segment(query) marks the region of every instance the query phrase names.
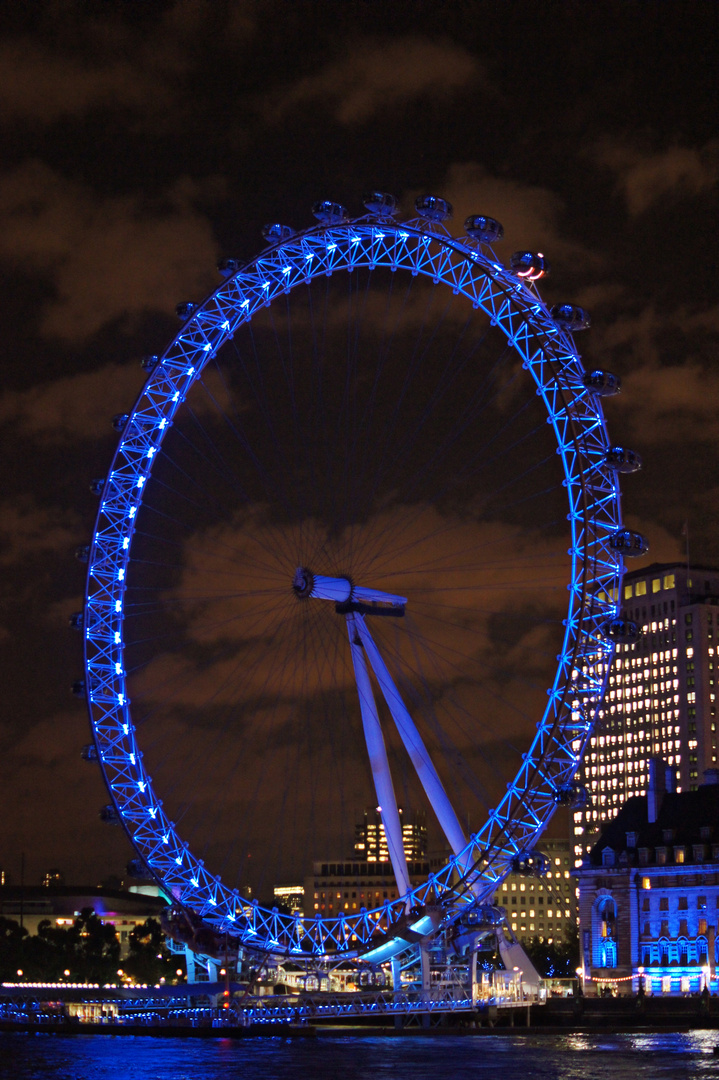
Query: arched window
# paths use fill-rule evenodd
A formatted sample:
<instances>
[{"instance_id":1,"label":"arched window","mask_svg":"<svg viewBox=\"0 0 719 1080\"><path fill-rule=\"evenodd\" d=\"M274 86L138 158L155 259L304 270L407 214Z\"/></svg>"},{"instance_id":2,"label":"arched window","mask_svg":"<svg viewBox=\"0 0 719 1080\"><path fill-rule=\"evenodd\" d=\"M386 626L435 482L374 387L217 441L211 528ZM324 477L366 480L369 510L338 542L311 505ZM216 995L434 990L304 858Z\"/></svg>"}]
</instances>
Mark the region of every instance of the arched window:
<instances>
[{"instance_id":1,"label":"arched window","mask_svg":"<svg viewBox=\"0 0 719 1080\"><path fill-rule=\"evenodd\" d=\"M616 943L610 939L605 939L601 942L600 949L600 960L599 967L608 968L615 968L617 965L617 952Z\"/></svg>"},{"instance_id":2,"label":"arched window","mask_svg":"<svg viewBox=\"0 0 719 1080\"><path fill-rule=\"evenodd\" d=\"M595 902L592 919L594 966L599 967L617 967L617 950L615 929L617 913L614 898L607 893L599 896Z\"/></svg>"},{"instance_id":3,"label":"arched window","mask_svg":"<svg viewBox=\"0 0 719 1080\"><path fill-rule=\"evenodd\" d=\"M686 967L689 962L689 953L688 940L684 937L679 937L677 944L677 951L678 955L677 957L679 966Z\"/></svg>"}]
</instances>

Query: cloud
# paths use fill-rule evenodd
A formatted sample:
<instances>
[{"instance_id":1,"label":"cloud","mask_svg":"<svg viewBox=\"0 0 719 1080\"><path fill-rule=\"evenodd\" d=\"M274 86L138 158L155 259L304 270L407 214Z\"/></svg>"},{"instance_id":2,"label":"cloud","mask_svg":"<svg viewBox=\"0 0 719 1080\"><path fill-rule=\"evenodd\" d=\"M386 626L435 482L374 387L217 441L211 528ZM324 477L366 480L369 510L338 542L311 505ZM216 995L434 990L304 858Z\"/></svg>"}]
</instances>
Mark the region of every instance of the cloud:
<instances>
[{"instance_id":1,"label":"cloud","mask_svg":"<svg viewBox=\"0 0 719 1080\"><path fill-rule=\"evenodd\" d=\"M395 110L416 101L432 98L446 100L458 91L477 82L482 74L477 60L461 47L448 41L429 40L415 35L393 41L364 41L345 57L328 65L316 75L306 77L286 92L274 107L275 114L280 115L311 102L329 103L335 118L344 125L364 123L390 110Z\"/></svg>"},{"instance_id":2,"label":"cloud","mask_svg":"<svg viewBox=\"0 0 719 1080\"><path fill-rule=\"evenodd\" d=\"M114 109L128 108L145 110L150 105L155 109L166 107L168 102L167 88L156 73L140 70L139 66L122 60L86 62L50 51L32 39L22 38L4 42L0 46L0 67L4 71L0 83L0 113L5 121L37 121L48 124L66 117L80 117L94 109L110 107Z\"/></svg>"},{"instance_id":3,"label":"cloud","mask_svg":"<svg viewBox=\"0 0 719 1080\"><path fill-rule=\"evenodd\" d=\"M113 320L134 318L148 311L172 312L178 300L200 298L218 284L212 268L217 252L209 221L194 208L194 202L208 190L186 179L178 181L167 193L163 201L148 205L141 196L103 197L57 174L40 161L28 161L16 170L0 177L0 260L27 273L39 273L51 282L55 295L39 313L39 331L44 335L70 341L84 341Z\"/></svg>"},{"instance_id":4,"label":"cloud","mask_svg":"<svg viewBox=\"0 0 719 1080\"><path fill-rule=\"evenodd\" d=\"M139 123L150 116L157 124L181 106L182 80L193 70L196 42L204 36L232 46L246 42L255 33L257 5L253 0L235 0L227 7L210 0L178 0L150 18L135 22L119 10L128 5L102 4L87 10L85 5L48 5L36 37L10 37L0 44L0 68L4 73L0 85L0 122L7 124L50 124L62 120L77 120L99 110L131 113Z\"/></svg>"},{"instance_id":5,"label":"cloud","mask_svg":"<svg viewBox=\"0 0 719 1080\"><path fill-rule=\"evenodd\" d=\"M116 413L129 411L146 377L137 364L127 365L107 364L97 370L67 377L38 385L26 391L10 391L0 397L0 423L13 424L21 435L40 438L51 443L62 443L84 438L91 439L107 435L111 432L111 417Z\"/></svg>"},{"instance_id":6,"label":"cloud","mask_svg":"<svg viewBox=\"0 0 719 1080\"><path fill-rule=\"evenodd\" d=\"M593 331L595 354L605 356L608 364L622 371L622 393L616 400L616 408L621 411L642 444L657 444L685 440L715 442L719 436L719 375L709 363L714 346L710 339L719 330L719 311L715 308L691 311L683 307L663 312L651 304L638 312L628 312Z\"/></svg>"},{"instance_id":7,"label":"cloud","mask_svg":"<svg viewBox=\"0 0 719 1080\"><path fill-rule=\"evenodd\" d=\"M443 183L437 192L453 204L455 229L471 214L486 214L499 220L505 226L505 238L501 245L510 251L522 248L543 251L552 262L553 256L580 258L598 265L597 258L561 232L561 220L565 207L563 200L549 189L494 175L481 164L474 162L452 164ZM412 192L405 199L411 205L417 192Z\"/></svg>"},{"instance_id":8,"label":"cloud","mask_svg":"<svg viewBox=\"0 0 719 1080\"><path fill-rule=\"evenodd\" d=\"M604 141L594 153L599 162L615 173L617 186L624 198L630 215L635 216L642 214L661 200L668 197L683 198L695 196L713 187L719 178L719 143L711 142L701 149L675 146L653 154L646 154L627 145Z\"/></svg>"},{"instance_id":9,"label":"cloud","mask_svg":"<svg viewBox=\"0 0 719 1080\"><path fill-rule=\"evenodd\" d=\"M70 549L73 543L78 543L82 536L81 525L76 513L56 507L41 507L29 496L0 504L0 566L8 568L29 557L45 553Z\"/></svg>"},{"instance_id":10,"label":"cloud","mask_svg":"<svg viewBox=\"0 0 719 1080\"><path fill-rule=\"evenodd\" d=\"M24 391L9 391L0 396L0 424L12 425L19 434L50 444L62 444L81 439L97 439L112 433L111 418L118 413L129 412L148 377L137 362L129 364L107 364L95 370L65 377L38 385ZM205 415L228 406L228 393L226 385L211 368L193 385L189 399L196 415Z\"/></svg>"},{"instance_id":11,"label":"cloud","mask_svg":"<svg viewBox=\"0 0 719 1080\"><path fill-rule=\"evenodd\" d=\"M0 754L0 778L6 806L14 810L0 816L0 846L7 853L28 852L27 880L36 884L49 866L59 865L70 882L97 884L102 876L120 871L131 854L122 829L111 829L101 823L98 814L101 806L109 801L102 782L99 767L81 761L80 746L89 741L86 713L81 707L42 719L25 730L11 753Z\"/></svg>"}]
</instances>

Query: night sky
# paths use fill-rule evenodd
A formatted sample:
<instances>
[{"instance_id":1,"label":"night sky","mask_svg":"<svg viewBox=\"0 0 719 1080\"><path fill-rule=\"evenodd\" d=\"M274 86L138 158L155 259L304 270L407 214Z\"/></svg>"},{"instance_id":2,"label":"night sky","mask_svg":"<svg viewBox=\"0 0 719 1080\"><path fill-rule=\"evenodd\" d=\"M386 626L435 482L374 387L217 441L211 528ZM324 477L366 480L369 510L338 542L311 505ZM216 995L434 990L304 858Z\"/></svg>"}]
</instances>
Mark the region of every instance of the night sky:
<instances>
[{"instance_id":1,"label":"night sky","mask_svg":"<svg viewBox=\"0 0 719 1080\"><path fill-rule=\"evenodd\" d=\"M116 439L110 417L128 410L143 383L139 356L162 352L179 327L173 309L180 300L199 300L218 285L217 258L250 259L262 246L261 227L271 220L307 228L315 199L334 198L359 215L366 189L394 192L408 217L417 194L434 193L452 201L456 235L468 213L490 213L506 227L499 259L519 248L544 251L553 268L541 291L548 303L573 302L590 310L593 327L577 341L587 362L618 372L624 391L605 408L612 438L640 450L645 468L622 485L626 523L650 538L649 562L684 558L696 563L719 564L719 369L717 365L717 57L719 11L713 2L419 2L180 1L50 2L5 5L0 46L0 119L4 147L0 177L0 255L4 320L0 426L4 467L0 521L2 704L0 864L18 881L21 851L26 853L28 882L58 866L73 883L120 875L131 852L121 831L100 825L97 810L107 800L97 769L80 761L80 746L89 740L86 713L68 689L81 672L81 637L67 627L68 616L82 605L83 567L72 558L75 545L89 541L97 502L87 484L105 474ZM181 717L168 708L157 722L156 738L173 741L172 722L186 730L196 699L189 693ZM491 675L507 684L526 666L529 642ZM184 551L184 582L210 572L201 550ZM268 747L283 745L283 717L279 717ZM516 591L504 614L517 615ZM387 497L388 516L400 504ZM270 783L283 784L279 766Z\"/></svg>"}]
</instances>

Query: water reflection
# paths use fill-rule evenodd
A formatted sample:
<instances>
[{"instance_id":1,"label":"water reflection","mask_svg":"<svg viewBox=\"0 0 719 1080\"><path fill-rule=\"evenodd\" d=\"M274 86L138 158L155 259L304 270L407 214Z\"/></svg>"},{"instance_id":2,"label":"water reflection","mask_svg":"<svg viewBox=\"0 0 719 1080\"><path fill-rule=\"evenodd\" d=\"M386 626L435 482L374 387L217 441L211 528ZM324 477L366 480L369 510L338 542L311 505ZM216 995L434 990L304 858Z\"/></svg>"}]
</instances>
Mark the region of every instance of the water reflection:
<instances>
[{"instance_id":1,"label":"water reflection","mask_svg":"<svg viewBox=\"0 0 719 1080\"><path fill-rule=\"evenodd\" d=\"M637 1034L575 1033L564 1035L520 1034L368 1036L320 1033L316 1039L181 1040L109 1036L56 1037L0 1034L0 1076L19 1080L115 1080L119 1074L125 1080L299 1080L437 1080L496 1080L512 1072L523 1080L702 1080L719 1076L719 1057L712 1052L719 1039L717 1032L704 1030L685 1033Z\"/></svg>"}]
</instances>

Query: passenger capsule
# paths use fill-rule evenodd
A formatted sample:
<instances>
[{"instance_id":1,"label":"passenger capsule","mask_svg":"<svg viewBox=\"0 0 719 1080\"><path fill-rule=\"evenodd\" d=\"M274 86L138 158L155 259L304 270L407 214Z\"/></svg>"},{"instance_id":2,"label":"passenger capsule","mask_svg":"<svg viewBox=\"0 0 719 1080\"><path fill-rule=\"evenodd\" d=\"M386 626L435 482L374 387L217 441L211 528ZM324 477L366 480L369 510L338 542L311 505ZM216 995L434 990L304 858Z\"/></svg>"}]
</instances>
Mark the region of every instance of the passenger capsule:
<instances>
[{"instance_id":1,"label":"passenger capsule","mask_svg":"<svg viewBox=\"0 0 719 1080\"><path fill-rule=\"evenodd\" d=\"M464 227L467 234L471 239L486 243L493 243L502 240L504 235L504 230L502 224L493 218L481 215L471 215L465 220Z\"/></svg>"},{"instance_id":2,"label":"passenger capsule","mask_svg":"<svg viewBox=\"0 0 719 1080\"><path fill-rule=\"evenodd\" d=\"M638 557L647 553L649 549L649 544L646 538L640 533L627 529L620 529L610 537L610 547L615 551L619 552L628 557Z\"/></svg>"},{"instance_id":3,"label":"passenger capsule","mask_svg":"<svg viewBox=\"0 0 719 1080\"><path fill-rule=\"evenodd\" d=\"M217 262L216 267L218 271L224 278L228 278L235 274L240 269L240 264L238 260L231 258L223 258Z\"/></svg>"},{"instance_id":4,"label":"passenger capsule","mask_svg":"<svg viewBox=\"0 0 719 1080\"><path fill-rule=\"evenodd\" d=\"M510 271L526 281L537 281L550 272L549 261L540 253L525 251L519 251L512 254L510 258Z\"/></svg>"},{"instance_id":5,"label":"passenger capsule","mask_svg":"<svg viewBox=\"0 0 719 1080\"><path fill-rule=\"evenodd\" d=\"M189 302L182 302L176 305L175 310L177 317L183 320L187 320L192 317L192 316L198 307L197 303Z\"/></svg>"},{"instance_id":6,"label":"passenger capsule","mask_svg":"<svg viewBox=\"0 0 719 1080\"><path fill-rule=\"evenodd\" d=\"M84 611L80 610L71 614L68 620L69 626L73 629L78 630L82 630L84 625Z\"/></svg>"},{"instance_id":7,"label":"passenger capsule","mask_svg":"<svg viewBox=\"0 0 719 1080\"><path fill-rule=\"evenodd\" d=\"M617 472L624 474L629 474L640 470L642 466L642 458L637 452L627 448L618 446L613 446L608 449L605 455L605 463Z\"/></svg>"},{"instance_id":8,"label":"passenger capsule","mask_svg":"<svg viewBox=\"0 0 719 1080\"><path fill-rule=\"evenodd\" d=\"M621 381L619 377L611 372L600 369L595 369L585 373L583 380L584 386L589 390L601 397L606 397L618 394L621 390Z\"/></svg>"},{"instance_id":9,"label":"passenger capsule","mask_svg":"<svg viewBox=\"0 0 719 1080\"><path fill-rule=\"evenodd\" d=\"M98 761L99 757L96 745L93 743L82 745L81 752L81 756L82 760L92 762Z\"/></svg>"},{"instance_id":10,"label":"passenger capsule","mask_svg":"<svg viewBox=\"0 0 719 1080\"><path fill-rule=\"evenodd\" d=\"M88 564L90 552L90 544L84 544L76 547L74 551L74 556L77 561Z\"/></svg>"},{"instance_id":11,"label":"passenger capsule","mask_svg":"<svg viewBox=\"0 0 719 1080\"><path fill-rule=\"evenodd\" d=\"M569 304L554 305L550 310L550 315L553 320L560 328L571 332L575 332L587 329L591 326L591 320L589 315L583 308Z\"/></svg>"},{"instance_id":12,"label":"passenger capsule","mask_svg":"<svg viewBox=\"0 0 719 1080\"><path fill-rule=\"evenodd\" d=\"M578 808L586 806L589 801L589 796L586 787L576 782L570 782L560 786L555 790L554 797L554 801L556 805L574 808Z\"/></svg>"},{"instance_id":13,"label":"passenger capsule","mask_svg":"<svg viewBox=\"0 0 719 1080\"><path fill-rule=\"evenodd\" d=\"M398 211L397 201L395 196L391 194L382 192L373 192L363 195L363 204L368 211L373 214L380 217L390 217L396 214Z\"/></svg>"},{"instance_id":14,"label":"passenger capsule","mask_svg":"<svg viewBox=\"0 0 719 1080\"><path fill-rule=\"evenodd\" d=\"M430 195L424 195L418 197L415 201L415 208L420 217L428 221L437 222L442 222L449 219L453 216L453 208L451 203L441 198Z\"/></svg>"},{"instance_id":15,"label":"passenger capsule","mask_svg":"<svg viewBox=\"0 0 719 1080\"><path fill-rule=\"evenodd\" d=\"M632 621L624 619L613 619L603 625L603 632L605 636L615 643L624 644L634 644L639 641L642 635L641 631L637 624Z\"/></svg>"},{"instance_id":16,"label":"passenger capsule","mask_svg":"<svg viewBox=\"0 0 719 1080\"><path fill-rule=\"evenodd\" d=\"M277 243L287 241L296 235L295 230L289 226L276 223L271 223L262 226L262 236L269 243Z\"/></svg>"},{"instance_id":17,"label":"passenger capsule","mask_svg":"<svg viewBox=\"0 0 719 1080\"><path fill-rule=\"evenodd\" d=\"M100 808L99 816L101 821L106 824L113 825L120 825L120 819L116 809L113 804L108 804Z\"/></svg>"},{"instance_id":18,"label":"passenger capsule","mask_svg":"<svg viewBox=\"0 0 719 1080\"><path fill-rule=\"evenodd\" d=\"M112 418L112 426L116 432L122 432L126 426L129 419L129 414L115 414Z\"/></svg>"},{"instance_id":19,"label":"passenger capsule","mask_svg":"<svg viewBox=\"0 0 719 1080\"><path fill-rule=\"evenodd\" d=\"M91 493L98 496L102 494L106 482L105 478L95 478L90 481L89 485L89 489Z\"/></svg>"},{"instance_id":20,"label":"passenger capsule","mask_svg":"<svg viewBox=\"0 0 719 1080\"><path fill-rule=\"evenodd\" d=\"M517 856L512 860L512 872L527 876L540 876L545 875L550 866L549 860L545 854L537 850L533 850Z\"/></svg>"},{"instance_id":21,"label":"passenger capsule","mask_svg":"<svg viewBox=\"0 0 719 1080\"><path fill-rule=\"evenodd\" d=\"M342 205L329 201L318 201L313 204L312 209L313 215L322 223L328 225L338 225L348 220L348 215L347 211Z\"/></svg>"},{"instance_id":22,"label":"passenger capsule","mask_svg":"<svg viewBox=\"0 0 719 1080\"><path fill-rule=\"evenodd\" d=\"M151 372L158 366L160 359L158 355L152 354L154 355L146 355L141 358L140 363L141 368L146 371Z\"/></svg>"},{"instance_id":23,"label":"passenger capsule","mask_svg":"<svg viewBox=\"0 0 719 1080\"><path fill-rule=\"evenodd\" d=\"M126 865L126 871L129 877L136 878L146 878L151 876L148 866L143 860L135 858L130 860Z\"/></svg>"},{"instance_id":24,"label":"passenger capsule","mask_svg":"<svg viewBox=\"0 0 719 1080\"><path fill-rule=\"evenodd\" d=\"M71 691L74 697L83 698L86 694L86 683L84 679L77 679L71 685Z\"/></svg>"}]
</instances>

